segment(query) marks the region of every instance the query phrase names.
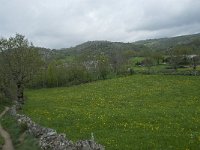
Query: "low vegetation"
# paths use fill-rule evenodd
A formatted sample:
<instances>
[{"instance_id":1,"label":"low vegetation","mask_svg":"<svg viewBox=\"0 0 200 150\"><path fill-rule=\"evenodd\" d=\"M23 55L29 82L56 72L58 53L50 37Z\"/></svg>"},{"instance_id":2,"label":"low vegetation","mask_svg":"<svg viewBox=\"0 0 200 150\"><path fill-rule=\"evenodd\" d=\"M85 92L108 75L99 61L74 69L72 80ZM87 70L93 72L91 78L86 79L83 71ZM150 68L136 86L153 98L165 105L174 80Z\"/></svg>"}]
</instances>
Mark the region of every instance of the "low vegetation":
<instances>
[{"instance_id":1,"label":"low vegetation","mask_svg":"<svg viewBox=\"0 0 200 150\"><path fill-rule=\"evenodd\" d=\"M32 118L41 125L56 129L57 131L66 133L67 137L73 140L84 139L91 139L91 133L93 133L96 141L106 146L106 149L132 149L199 149L200 144L200 97L199 93L200 89L200 78L191 76L179 76L147 75L134 75L132 76L96 82L65 88L57 88L34 90L27 90L26 92L27 100L23 108L23 112Z\"/></svg>"},{"instance_id":2,"label":"low vegetation","mask_svg":"<svg viewBox=\"0 0 200 150\"><path fill-rule=\"evenodd\" d=\"M16 150L41 150L38 144L38 143L37 139L33 138L30 134L29 136L25 131L27 130L23 127L18 125L14 119L8 114L7 114L1 119L1 123L4 129L6 129L9 133L11 137L13 144Z\"/></svg>"},{"instance_id":3,"label":"low vegetation","mask_svg":"<svg viewBox=\"0 0 200 150\"><path fill-rule=\"evenodd\" d=\"M3 137L0 136L0 148L1 150L4 143L4 141Z\"/></svg>"}]
</instances>

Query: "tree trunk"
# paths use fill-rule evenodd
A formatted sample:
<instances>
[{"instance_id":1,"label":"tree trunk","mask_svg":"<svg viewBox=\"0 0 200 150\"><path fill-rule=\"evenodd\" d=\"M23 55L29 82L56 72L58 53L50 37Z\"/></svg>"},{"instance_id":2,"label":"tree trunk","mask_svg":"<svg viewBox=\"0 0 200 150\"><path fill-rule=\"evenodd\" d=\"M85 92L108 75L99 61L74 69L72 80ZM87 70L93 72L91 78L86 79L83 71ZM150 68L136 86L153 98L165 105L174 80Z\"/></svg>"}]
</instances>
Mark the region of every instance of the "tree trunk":
<instances>
[{"instance_id":1,"label":"tree trunk","mask_svg":"<svg viewBox=\"0 0 200 150\"><path fill-rule=\"evenodd\" d=\"M193 64L193 70L196 70L196 66L197 65Z\"/></svg>"},{"instance_id":2,"label":"tree trunk","mask_svg":"<svg viewBox=\"0 0 200 150\"><path fill-rule=\"evenodd\" d=\"M158 57L157 61L157 65L161 64L160 63L160 59Z\"/></svg>"},{"instance_id":3,"label":"tree trunk","mask_svg":"<svg viewBox=\"0 0 200 150\"><path fill-rule=\"evenodd\" d=\"M17 86L17 100L20 104L24 104L24 88L22 84L20 83L18 83Z\"/></svg>"},{"instance_id":4,"label":"tree trunk","mask_svg":"<svg viewBox=\"0 0 200 150\"><path fill-rule=\"evenodd\" d=\"M193 66L193 70L196 70L196 66L197 66L195 58L192 58Z\"/></svg>"}]
</instances>

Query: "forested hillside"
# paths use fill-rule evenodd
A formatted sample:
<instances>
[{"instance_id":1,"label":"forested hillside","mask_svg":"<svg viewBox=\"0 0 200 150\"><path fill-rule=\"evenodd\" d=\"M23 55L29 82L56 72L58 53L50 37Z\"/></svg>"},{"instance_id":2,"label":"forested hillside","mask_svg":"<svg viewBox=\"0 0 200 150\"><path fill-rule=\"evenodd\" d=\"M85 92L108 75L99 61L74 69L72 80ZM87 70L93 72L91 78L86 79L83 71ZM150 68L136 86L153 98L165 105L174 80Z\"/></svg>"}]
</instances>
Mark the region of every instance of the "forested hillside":
<instances>
[{"instance_id":1,"label":"forested hillside","mask_svg":"<svg viewBox=\"0 0 200 150\"><path fill-rule=\"evenodd\" d=\"M150 51L161 51L165 52L171 48L173 48L179 46L186 46L196 51L200 51L200 32L199 34L187 35L175 37L168 38L152 39L138 41L130 43L115 42L105 41L89 41L81 44L74 47L58 49L53 49L39 48L44 52L49 53L48 55L58 59L62 58L66 58L67 56L71 56L92 55L97 55L103 53L108 55L112 55L116 53L123 53L135 55L144 55L144 53L148 53Z\"/></svg>"},{"instance_id":2,"label":"forested hillside","mask_svg":"<svg viewBox=\"0 0 200 150\"><path fill-rule=\"evenodd\" d=\"M133 51L148 50L148 48L146 46L142 45L137 45L133 43L126 43L118 42L100 41L89 41L71 48L64 48L58 51L59 52L63 53L70 54L80 55L86 53L92 55L90 54L96 55L94 54L99 54L103 52L104 53L111 55L114 53L119 52L129 51Z\"/></svg>"},{"instance_id":3,"label":"forested hillside","mask_svg":"<svg viewBox=\"0 0 200 150\"><path fill-rule=\"evenodd\" d=\"M175 37L169 38L152 39L139 41L135 42L135 44L139 45L143 45L151 49L156 50L166 50L170 48L170 47L174 47L178 45L189 45L191 46L197 44L199 49L200 43L200 34L194 34L192 35L188 35Z\"/></svg>"}]
</instances>

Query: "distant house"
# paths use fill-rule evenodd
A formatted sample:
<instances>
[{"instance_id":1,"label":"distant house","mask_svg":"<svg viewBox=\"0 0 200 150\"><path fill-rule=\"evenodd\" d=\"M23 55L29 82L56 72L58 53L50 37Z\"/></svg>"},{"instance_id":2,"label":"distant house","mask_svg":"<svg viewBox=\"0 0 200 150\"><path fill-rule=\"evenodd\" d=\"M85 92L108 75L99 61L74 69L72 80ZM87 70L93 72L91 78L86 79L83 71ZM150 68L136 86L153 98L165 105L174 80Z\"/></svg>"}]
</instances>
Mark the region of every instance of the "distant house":
<instances>
[{"instance_id":1,"label":"distant house","mask_svg":"<svg viewBox=\"0 0 200 150\"><path fill-rule=\"evenodd\" d=\"M199 56L194 54L192 55L187 55L187 57L188 59L192 59L196 57L197 57Z\"/></svg>"}]
</instances>

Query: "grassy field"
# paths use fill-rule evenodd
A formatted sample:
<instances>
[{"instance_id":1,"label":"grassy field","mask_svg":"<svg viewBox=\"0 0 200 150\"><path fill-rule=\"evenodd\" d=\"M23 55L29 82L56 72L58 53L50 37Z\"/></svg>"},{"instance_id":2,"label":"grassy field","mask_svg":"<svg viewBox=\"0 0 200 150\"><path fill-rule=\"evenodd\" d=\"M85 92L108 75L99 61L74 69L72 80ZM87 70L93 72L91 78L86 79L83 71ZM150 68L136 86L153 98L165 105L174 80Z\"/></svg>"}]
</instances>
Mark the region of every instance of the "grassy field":
<instances>
[{"instance_id":1,"label":"grassy field","mask_svg":"<svg viewBox=\"0 0 200 150\"><path fill-rule=\"evenodd\" d=\"M56 129L57 131L66 133L67 137L75 141L79 139L91 139L91 133L93 133L96 141L106 146L107 150L116 149L122 150L137 149L192 149L200 149L200 77L184 76L172 76L150 75L134 75L132 76L96 82L65 88L58 88L34 90L26 90L27 100L22 112L33 118L33 120L45 126Z\"/></svg>"}]
</instances>

